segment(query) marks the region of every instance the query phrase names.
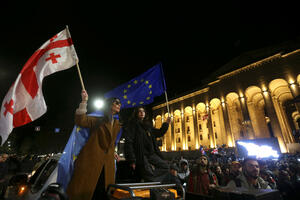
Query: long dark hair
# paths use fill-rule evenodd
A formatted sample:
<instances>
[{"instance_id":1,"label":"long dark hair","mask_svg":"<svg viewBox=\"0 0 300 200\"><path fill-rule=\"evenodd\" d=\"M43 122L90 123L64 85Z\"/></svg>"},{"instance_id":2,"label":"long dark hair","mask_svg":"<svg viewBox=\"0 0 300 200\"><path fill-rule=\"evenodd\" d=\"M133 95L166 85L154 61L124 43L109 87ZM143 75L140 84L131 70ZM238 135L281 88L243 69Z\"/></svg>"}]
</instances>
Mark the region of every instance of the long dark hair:
<instances>
[{"instance_id":1,"label":"long dark hair","mask_svg":"<svg viewBox=\"0 0 300 200\"><path fill-rule=\"evenodd\" d=\"M130 119L131 122L135 122L139 121L138 117L139 109L143 108L145 112L145 116L143 120L142 119L141 123L147 125L151 125L151 123L148 118L148 113L145 107L143 106L137 106L139 107L135 107L131 116Z\"/></svg>"}]
</instances>

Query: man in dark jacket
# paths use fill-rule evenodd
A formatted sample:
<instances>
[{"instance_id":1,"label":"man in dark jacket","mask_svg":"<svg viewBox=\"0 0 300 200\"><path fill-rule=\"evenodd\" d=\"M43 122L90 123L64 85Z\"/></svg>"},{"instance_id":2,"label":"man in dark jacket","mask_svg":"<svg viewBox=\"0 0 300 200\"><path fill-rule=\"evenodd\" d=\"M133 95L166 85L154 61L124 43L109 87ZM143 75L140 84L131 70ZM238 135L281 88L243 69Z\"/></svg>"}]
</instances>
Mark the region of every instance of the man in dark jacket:
<instances>
[{"instance_id":1,"label":"man in dark jacket","mask_svg":"<svg viewBox=\"0 0 300 200\"><path fill-rule=\"evenodd\" d=\"M167 118L166 122L163 123L161 128L159 129L154 128L151 123L147 122L145 119L145 111L144 107L137 107L133 113L133 117L125 127L124 131L125 139L125 155L126 159L130 164L133 170L137 170L137 173L140 179L147 181L161 181L164 175L168 172L169 168L168 164L163 160L159 149L157 143L157 138L161 137L167 132L171 119Z\"/></svg>"}]
</instances>

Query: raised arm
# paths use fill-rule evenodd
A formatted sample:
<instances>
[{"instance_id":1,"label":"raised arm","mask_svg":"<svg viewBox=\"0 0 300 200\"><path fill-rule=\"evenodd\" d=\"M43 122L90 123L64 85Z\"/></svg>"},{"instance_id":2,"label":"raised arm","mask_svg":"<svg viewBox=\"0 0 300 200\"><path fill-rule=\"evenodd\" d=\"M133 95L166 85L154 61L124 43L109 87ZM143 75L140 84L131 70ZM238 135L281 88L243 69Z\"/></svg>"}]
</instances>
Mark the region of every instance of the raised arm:
<instances>
[{"instance_id":1,"label":"raised arm","mask_svg":"<svg viewBox=\"0 0 300 200\"><path fill-rule=\"evenodd\" d=\"M169 116L166 121L166 122L163 123L160 129L155 128L153 127L151 131L152 131L152 134L156 137L162 137L167 131L169 127L170 121L171 123L171 119Z\"/></svg>"},{"instance_id":2,"label":"raised arm","mask_svg":"<svg viewBox=\"0 0 300 200\"><path fill-rule=\"evenodd\" d=\"M86 90L82 90L81 96L82 100L80 104L79 103L79 108L76 109L75 118L75 123L76 125L81 126L87 128L91 128L96 123L97 119L93 117L89 117L86 115L87 109L88 94L87 94Z\"/></svg>"}]
</instances>

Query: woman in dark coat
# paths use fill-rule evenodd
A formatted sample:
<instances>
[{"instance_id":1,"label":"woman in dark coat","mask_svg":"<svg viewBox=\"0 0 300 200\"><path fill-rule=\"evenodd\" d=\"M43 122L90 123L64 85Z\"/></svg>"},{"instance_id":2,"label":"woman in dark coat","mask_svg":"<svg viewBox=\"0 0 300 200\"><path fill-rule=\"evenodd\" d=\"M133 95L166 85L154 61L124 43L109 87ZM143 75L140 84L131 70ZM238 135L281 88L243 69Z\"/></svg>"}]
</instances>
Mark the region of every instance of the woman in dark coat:
<instances>
[{"instance_id":1,"label":"woman in dark coat","mask_svg":"<svg viewBox=\"0 0 300 200\"><path fill-rule=\"evenodd\" d=\"M74 172L67 189L67 193L70 200L91 200L93 197L98 199L100 197L105 199L105 192L108 185L115 183L115 169L114 156L115 142L117 135L120 130L120 124L118 120L113 118L114 115L119 113L121 105L119 99L114 98L107 101L107 110L104 111L104 117L99 118L86 116L86 112L87 100L88 96L85 90L82 91L82 101L79 107L76 111L75 120L76 125L87 128L90 128L90 136L87 142L80 152L75 162Z\"/></svg>"},{"instance_id":2,"label":"woman in dark coat","mask_svg":"<svg viewBox=\"0 0 300 200\"><path fill-rule=\"evenodd\" d=\"M138 107L134 110L132 119L128 123L124 128L125 142L125 155L126 159L130 164L133 170L137 170L137 173L140 179L144 179L146 181L161 181L163 177L169 170L169 165L163 159L157 144L157 138L161 137L167 132L171 119L167 118L166 122L163 123L161 129L154 128L151 123L146 120L145 115L145 107Z\"/></svg>"}]
</instances>

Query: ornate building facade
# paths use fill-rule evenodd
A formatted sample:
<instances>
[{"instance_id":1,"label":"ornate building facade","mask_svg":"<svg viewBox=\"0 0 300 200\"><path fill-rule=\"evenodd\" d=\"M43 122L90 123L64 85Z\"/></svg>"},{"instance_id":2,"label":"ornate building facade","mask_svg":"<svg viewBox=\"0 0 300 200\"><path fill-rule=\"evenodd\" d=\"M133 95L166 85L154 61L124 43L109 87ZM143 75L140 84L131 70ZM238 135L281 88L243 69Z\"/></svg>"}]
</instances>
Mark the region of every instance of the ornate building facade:
<instances>
[{"instance_id":1,"label":"ornate building facade","mask_svg":"<svg viewBox=\"0 0 300 200\"><path fill-rule=\"evenodd\" d=\"M210 80L199 89L182 96L172 99L168 101L169 108L172 121L168 131L163 138L162 151L169 151L192 150L200 149L200 145L213 148L214 147L224 145L231 147L235 146L235 141L242 139L269 138L276 137L282 153L289 151L291 145L295 144L295 138L293 133L299 131L300 121L300 113L299 115L300 104L291 102L300 94L300 49L294 49L287 51L273 49L267 51L266 49L244 54L234 59L223 67L210 78ZM166 103L162 103L152 107L153 116L153 120L155 127L160 127L168 115Z\"/></svg>"}]
</instances>

